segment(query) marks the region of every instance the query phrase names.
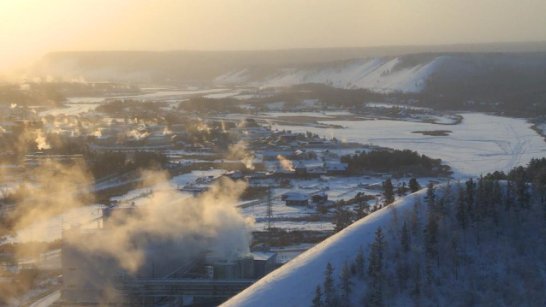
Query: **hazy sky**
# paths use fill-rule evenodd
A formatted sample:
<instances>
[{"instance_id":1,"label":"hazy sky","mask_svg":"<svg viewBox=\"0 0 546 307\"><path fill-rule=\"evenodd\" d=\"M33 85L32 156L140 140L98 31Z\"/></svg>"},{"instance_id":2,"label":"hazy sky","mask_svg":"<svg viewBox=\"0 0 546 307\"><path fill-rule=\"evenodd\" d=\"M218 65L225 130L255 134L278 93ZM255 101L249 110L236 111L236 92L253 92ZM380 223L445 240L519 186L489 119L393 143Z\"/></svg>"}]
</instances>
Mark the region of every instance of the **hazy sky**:
<instances>
[{"instance_id":1,"label":"hazy sky","mask_svg":"<svg viewBox=\"0 0 546 307\"><path fill-rule=\"evenodd\" d=\"M0 0L0 71L10 66L27 62L49 51L64 50L144 50L198 49L203 50L242 49L279 49L286 48L402 45L546 40L546 0Z\"/></svg>"}]
</instances>

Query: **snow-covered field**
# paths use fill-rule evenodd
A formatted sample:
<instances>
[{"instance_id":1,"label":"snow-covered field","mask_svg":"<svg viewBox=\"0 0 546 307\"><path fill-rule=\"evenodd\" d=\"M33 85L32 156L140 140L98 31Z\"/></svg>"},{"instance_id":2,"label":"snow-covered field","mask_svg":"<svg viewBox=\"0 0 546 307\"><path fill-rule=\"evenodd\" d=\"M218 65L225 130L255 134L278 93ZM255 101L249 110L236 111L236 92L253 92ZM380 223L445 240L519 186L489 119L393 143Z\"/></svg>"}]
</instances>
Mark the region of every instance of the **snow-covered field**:
<instances>
[{"instance_id":1,"label":"snow-covered field","mask_svg":"<svg viewBox=\"0 0 546 307\"><path fill-rule=\"evenodd\" d=\"M476 176L497 170L507 171L516 166L527 164L531 158L546 157L546 145L542 137L530 128L532 126L526 120L488 115L480 113L466 113L461 124L446 126L427 123L386 120L346 121L324 121L325 124L340 125L347 128L343 129L334 129L298 126L281 126L277 128L301 132L310 131L326 137L335 137L342 140L357 142L399 149L410 149L434 158L439 158L452 167L456 177ZM450 136L429 136L413 133L413 131L440 130L452 130Z\"/></svg>"}]
</instances>

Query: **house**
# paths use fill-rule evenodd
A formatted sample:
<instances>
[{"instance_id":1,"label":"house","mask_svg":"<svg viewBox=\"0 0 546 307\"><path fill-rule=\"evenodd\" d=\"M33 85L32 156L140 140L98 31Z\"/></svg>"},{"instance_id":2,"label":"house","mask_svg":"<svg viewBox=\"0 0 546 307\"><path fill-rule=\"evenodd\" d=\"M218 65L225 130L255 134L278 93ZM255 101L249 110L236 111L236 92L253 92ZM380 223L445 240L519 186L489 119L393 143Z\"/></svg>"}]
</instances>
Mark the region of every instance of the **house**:
<instances>
[{"instance_id":1,"label":"house","mask_svg":"<svg viewBox=\"0 0 546 307\"><path fill-rule=\"evenodd\" d=\"M281 196L281 200L285 201L286 206L308 206L309 204L309 195L304 193L295 191L285 193Z\"/></svg>"},{"instance_id":2,"label":"house","mask_svg":"<svg viewBox=\"0 0 546 307\"><path fill-rule=\"evenodd\" d=\"M329 161L324 163L324 166L328 174L345 174L348 170L348 164L344 163L338 162Z\"/></svg>"},{"instance_id":3,"label":"house","mask_svg":"<svg viewBox=\"0 0 546 307\"><path fill-rule=\"evenodd\" d=\"M326 203L324 202L328 201L328 195L323 191L318 191L320 192L313 193L310 195L312 203L319 204Z\"/></svg>"}]
</instances>

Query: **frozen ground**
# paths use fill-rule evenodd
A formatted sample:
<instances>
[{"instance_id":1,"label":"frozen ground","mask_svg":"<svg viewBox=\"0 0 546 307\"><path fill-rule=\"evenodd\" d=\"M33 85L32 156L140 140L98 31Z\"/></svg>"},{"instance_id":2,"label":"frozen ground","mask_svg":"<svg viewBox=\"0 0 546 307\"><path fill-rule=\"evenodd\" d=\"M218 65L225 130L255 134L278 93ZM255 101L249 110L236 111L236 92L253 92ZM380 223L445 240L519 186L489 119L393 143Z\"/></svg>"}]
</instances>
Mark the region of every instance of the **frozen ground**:
<instances>
[{"instance_id":1,"label":"frozen ground","mask_svg":"<svg viewBox=\"0 0 546 307\"><path fill-rule=\"evenodd\" d=\"M335 137L342 140L357 142L399 149L410 149L434 158L439 158L452 167L456 177L476 176L497 170L507 171L516 166L527 164L531 158L546 157L546 145L542 137L530 128L532 126L526 120L488 115L480 113L466 113L461 124L448 126L425 123L385 120L347 121L324 121L324 123L346 127L345 129L336 129L296 126L278 126L278 128L300 132L310 131L326 137ZM426 136L411 132L429 130L444 130L445 128L453 132L448 136Z\"/></svg>"}]
</instances>

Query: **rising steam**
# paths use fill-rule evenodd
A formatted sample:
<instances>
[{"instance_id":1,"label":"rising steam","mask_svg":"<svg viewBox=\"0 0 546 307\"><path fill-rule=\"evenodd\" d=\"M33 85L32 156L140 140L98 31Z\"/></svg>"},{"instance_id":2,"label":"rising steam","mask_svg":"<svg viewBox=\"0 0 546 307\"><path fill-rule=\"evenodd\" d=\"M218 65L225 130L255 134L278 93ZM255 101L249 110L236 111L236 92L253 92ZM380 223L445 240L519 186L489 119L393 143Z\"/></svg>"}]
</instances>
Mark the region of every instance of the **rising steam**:
<instances>
[{"instance_id":1,"label":"rising steam","mask_svg":"<svg viewBox=\"0 0 546 307\"><path fill-rule=\"evenodd\" d=\"M36 135L35 140L36 146L38 149L39 150L46 150L51 148L50 144L47 141L47 139L45 134L41 129L37 129L39 130L36 130Z\"/></svg>"},{"instance_id":2,"label":"rising steam","mask_svg":"<svg viewBox=\"0 0 546 307\"><path fill-rule=\"evenodd\" d=\"M252 170L256 169L253 163L255 157L253 153L249 151L247 142L240 141L237 143L229 146L228 159L232 159L239 160L244 164L247 169Z\"/></svg>"},{"instance_id":3,"label":"rising steam","mask_svg":"<svg viewBox=\"0 0 546 307\"><path fill-rule=\"evenodd\" d=\"M164 173L148 172L144 175L148 184L161 185L160 189L138 202L129 215L123 208L114 212L107 222L107 231L99 231L83 241L78 238L66 242L88 253L104 255L115 258L121 267L132 273L137 272L145 262L150 248L163 241L161 253L166 257L173 254L182 259L204 252L210 252L213 256L229 260L248 254L252 221L242 216L236 206L239 197L245 188L245 183L231 181L227 179L215 185L207 192L195 198L179 192L176 187L168 182Z\"/></svg>"},{"instance_id":4,"label":"rising steam","mask_svg":"<svg viewBox=\"0 0 546 307\"><path fill-rule=\"evenodd\" d=\"M295 170L293 166L293 162L290 160L281 155L278 155L277 158L278 162L279 160L280 165L283 169L284 170L290 172L294 172Z\"/></svg>"}]
</instances>

